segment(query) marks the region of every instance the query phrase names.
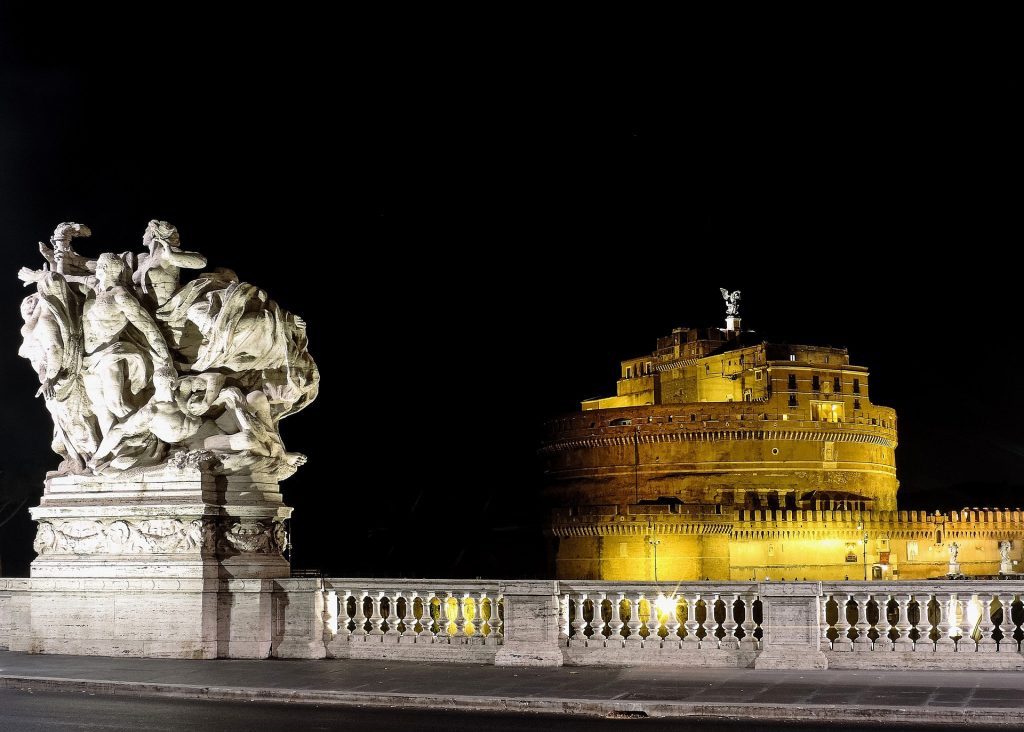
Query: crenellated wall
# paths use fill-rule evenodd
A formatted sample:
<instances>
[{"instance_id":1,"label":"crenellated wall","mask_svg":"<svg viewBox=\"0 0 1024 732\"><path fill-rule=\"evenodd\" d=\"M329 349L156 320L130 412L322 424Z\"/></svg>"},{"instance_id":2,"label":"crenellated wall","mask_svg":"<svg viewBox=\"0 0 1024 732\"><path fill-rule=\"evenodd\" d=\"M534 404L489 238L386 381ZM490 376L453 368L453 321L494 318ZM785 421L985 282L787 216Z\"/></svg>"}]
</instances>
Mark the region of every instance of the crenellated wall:
<instances>
[{"instance_id":1,"label":"crenellated wall","mask_svg":"<svg viewBox=\"0 0 1024 732\"><path fill-rule=\"evenodd\" d=\"M656 568L660 580L764 580L923 579L945 577L949 571L951 544L957 543L959 572L969 576L995 576L1001 571L1000 542L1009 542L1011 568L1024 570L1024 513L1019 510L967 510L943 514L909 511L728 510L712 506L626 504L586 506L555 511L551 530L559 540L557 576L596 580L653 580Z\"/></svg>"}]
</instances>

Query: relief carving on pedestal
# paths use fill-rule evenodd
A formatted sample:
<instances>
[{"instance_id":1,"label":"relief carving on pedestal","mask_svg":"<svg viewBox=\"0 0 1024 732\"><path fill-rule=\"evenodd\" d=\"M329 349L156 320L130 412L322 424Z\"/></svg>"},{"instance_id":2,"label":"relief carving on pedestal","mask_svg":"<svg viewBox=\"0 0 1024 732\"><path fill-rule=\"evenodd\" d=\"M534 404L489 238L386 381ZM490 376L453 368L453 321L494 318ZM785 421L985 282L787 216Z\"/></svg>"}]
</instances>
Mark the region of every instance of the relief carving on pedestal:
<instances>
[{"instance_id":1,"label":"relief carving on pedestal","mask_svg":"<svg viewBox=\"0 0 1024 732\"><path fill-rule=\"evenodd\" d=\"M188 522L175 518L164 518L139 521L116 520L112 521L82 519L65 521L57 520L40 521L33 546L38 555L59 554L169 554L199 551L204 554L211 554L218 549L222 553L251 552L273 554L283 552L286 542L286 536L282 521L237 521L232 523L218 540L218 523L212 519L195 519Z\"/></svg>"}]
</instances>

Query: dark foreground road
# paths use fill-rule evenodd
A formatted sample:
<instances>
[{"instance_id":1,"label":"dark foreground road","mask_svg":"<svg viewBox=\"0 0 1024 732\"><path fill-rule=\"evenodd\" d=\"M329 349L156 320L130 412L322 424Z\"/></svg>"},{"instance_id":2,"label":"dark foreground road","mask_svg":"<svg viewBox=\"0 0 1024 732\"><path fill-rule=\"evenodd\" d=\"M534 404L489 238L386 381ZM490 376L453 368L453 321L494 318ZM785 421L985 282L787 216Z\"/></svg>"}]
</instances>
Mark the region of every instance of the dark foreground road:
<instances>
[{"instance_id":1,"label":"dark foreground road","mask_svg":"<svg viewBox=\"0 0 1024 732\"><path fill-rule=\"evenodd\" d=\"M275 704L113 697L75 693L0 690L0 730L7 732L40 732L54 730L104 730L218 732L273 732L277 730L335 730L385 732L402 729L445 732L490 732L554 730L561 732L590 732L595 729L640 730L650 732L699 730L703 732L750 732L754 730L783 730L791 732L835 731L838 725L812 725L792 723L773 723L761 726L757 722L665 719L599 719L587 717L522 714L518 715L348 707L318 707ZM943 730L947 732L953 727L917 726L886 726L891 730ZM843 731L858 732L878 729L878 725L855 725L841 724Z\"/></svg>"}]
</instances>

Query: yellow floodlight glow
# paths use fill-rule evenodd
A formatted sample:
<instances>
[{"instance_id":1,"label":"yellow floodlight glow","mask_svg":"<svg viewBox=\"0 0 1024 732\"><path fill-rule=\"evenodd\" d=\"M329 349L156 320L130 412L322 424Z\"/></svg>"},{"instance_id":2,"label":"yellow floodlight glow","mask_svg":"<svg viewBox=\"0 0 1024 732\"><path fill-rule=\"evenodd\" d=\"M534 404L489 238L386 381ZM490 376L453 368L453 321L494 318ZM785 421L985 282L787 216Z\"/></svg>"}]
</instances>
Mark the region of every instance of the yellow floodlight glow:
<instances>
[{"instance_id":1,"label":"yellow floodlight glow","mask_svg":"<svg viewBox=\"0 0 1024 732\"><path fill-rule=\"evenodd\" d=\"M677 602L677 598L673 597L667 597L663 595L660 595L655 602L656 607L660 615L667 615L671 612L674 612Z\"/></svg>"}]
</instances>

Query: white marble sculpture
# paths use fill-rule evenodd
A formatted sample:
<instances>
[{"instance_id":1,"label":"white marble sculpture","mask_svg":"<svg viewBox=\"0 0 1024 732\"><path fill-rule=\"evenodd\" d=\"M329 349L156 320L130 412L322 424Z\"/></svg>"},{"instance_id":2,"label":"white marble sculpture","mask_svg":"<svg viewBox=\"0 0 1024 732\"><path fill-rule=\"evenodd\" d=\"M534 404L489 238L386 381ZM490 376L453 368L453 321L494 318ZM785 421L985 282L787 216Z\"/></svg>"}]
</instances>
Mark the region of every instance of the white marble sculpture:
<instances>
[{"instance_id":1,"label":"white marble sculpture","mask_svg":"<svg viewBox=\"0 0 1024 732\"><path fill-rule=\"evenodd\" d=\"M38 271L23 266L18 277L37 290L22 301L22 356L29 360L41 383L39 390L54 421L53 449L64 458L55 474L89 474L127 477L154 467L202 466L217 474L257 474L276 481L292 474L306 459L283 448L277 422L307 406L317 396L319 373L307 349L305 321L281 309L262 289L240 281L230 269L201 272L193 281L180 285L181 270L206 267L206 257L181 249L177 229L166 221L150 221L143 238L145 253L104 253L93 259L77 253L71 239L92 234L87 227L72 222L58 225L48 245L38 245L46 261Z\"/></svg>"}]
</instances>

